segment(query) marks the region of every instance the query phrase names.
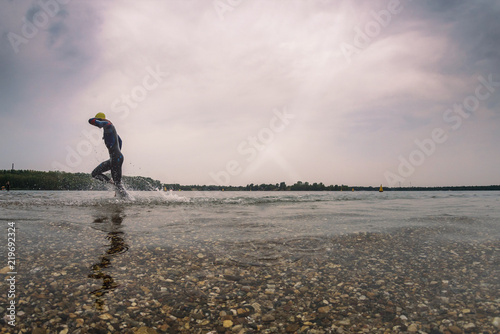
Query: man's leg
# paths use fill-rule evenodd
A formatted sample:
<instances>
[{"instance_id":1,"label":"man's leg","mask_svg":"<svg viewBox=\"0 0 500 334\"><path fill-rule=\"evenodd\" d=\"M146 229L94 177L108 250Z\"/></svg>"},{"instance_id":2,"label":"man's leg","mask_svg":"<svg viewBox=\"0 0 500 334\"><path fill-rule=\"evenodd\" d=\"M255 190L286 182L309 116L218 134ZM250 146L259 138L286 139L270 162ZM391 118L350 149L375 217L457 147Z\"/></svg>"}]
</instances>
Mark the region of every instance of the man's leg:
<instances>
[{"instance_id":1,"label":"man's leg","mask_svg":"<svg viewBox=\"0 0 500 334\"><path fill-rule=\"evenodd\" d=\"M121 183L122 173L122 169L123 159L124 161L123 155L121 155L116 159L114 159L111 163L111 175L114 182L116 188L120 195L123 195L124 189L122 184Z\"/></svg>"},{"instance_id":2,"label":"man's leg","mask_svg":"<svg viewBox=\"0 0 500 334\"><path fill-rule=\"evenodd\" d=\"M101 181L109 183L110 181L109 177L103 174L105 172L110 170L111 168L111 162L112 161L108 160L102 163L95 168L92 172L92 177L97 179Z\"/></svg>"}]
</instances>

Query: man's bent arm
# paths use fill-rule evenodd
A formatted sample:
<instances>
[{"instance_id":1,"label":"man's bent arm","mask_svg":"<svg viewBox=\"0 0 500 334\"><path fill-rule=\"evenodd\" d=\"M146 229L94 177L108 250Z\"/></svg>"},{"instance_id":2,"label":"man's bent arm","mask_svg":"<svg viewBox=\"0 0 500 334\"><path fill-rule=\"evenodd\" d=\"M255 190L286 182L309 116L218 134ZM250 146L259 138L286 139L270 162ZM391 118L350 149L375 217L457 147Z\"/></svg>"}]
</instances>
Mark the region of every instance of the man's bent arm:
<instances>
[{"instance_id":1,"label":"man's bent arm","mask_svg":"<svg viewBox=\"0 0 500 334\"><path fill-rule=\"evenodd\" d=\"M110 123L109 121L105 121L95 118L91 118L90 120L89 118L89 123L92 125L96 126L100 128L102 128Z\"/></svg>"}]
</instances>

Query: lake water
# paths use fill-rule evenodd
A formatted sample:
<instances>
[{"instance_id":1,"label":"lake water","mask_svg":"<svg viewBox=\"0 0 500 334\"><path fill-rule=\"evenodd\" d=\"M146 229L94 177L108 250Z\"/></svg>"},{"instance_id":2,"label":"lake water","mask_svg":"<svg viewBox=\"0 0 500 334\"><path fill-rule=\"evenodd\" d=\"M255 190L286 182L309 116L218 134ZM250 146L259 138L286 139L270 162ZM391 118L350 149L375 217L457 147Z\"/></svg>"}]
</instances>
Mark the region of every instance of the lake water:
<instances>
[{"instance_id":1,"label":"lake water","mask_svg":"<svg viewBox=\"0 0 500 334\"><path fill-rule=\"evenodd\" d=\"M256 192L131 192L132 200L116 200L112 192L98 191L12 191L0 193L1 221L17 223L21 245L23 240L31 242L19 247L29 247L34 244L65 248L70 240L82 242L85 247L99 246L92 234L96 231L118 230L132 240L146 237L150 246L188 247L202 244L219 254L253 255L254 260L293 253L296 248L321 249L327 246L322 243L333 236L359 232L389 232L406 227L430 227L440 229L437 237L456 240L475 240L498 239L500 235L500 192L491 191L475 192L400 192L396 191L374 192Z\"/></svg>"},{"instance_id":2,"label":"lake water","mask_svg":"<svg viewBox=\"0 0 500 334\"><path fill-rule=\"evenodd\" d=\"M8 228L15 225L15 273L16 327L8 327L16 333L42 328L59 333L135 333L143 326L142 333L213 333L218 332L273 333L293 332L308 333L338 333L338 327L358 332L362 329L399 332L409 325L427 332L439 327L441 331L453 325L493 332L498 321L498 242L500 238L500 192L291 192L131 192L131 200L118 200L110 191L1 191L0 195L1 247L6 255ZM0 287L0 328L8 326L7 284ZM6 274L7 260L4 256L0 268Z\"/></svg>"}]
</instances>

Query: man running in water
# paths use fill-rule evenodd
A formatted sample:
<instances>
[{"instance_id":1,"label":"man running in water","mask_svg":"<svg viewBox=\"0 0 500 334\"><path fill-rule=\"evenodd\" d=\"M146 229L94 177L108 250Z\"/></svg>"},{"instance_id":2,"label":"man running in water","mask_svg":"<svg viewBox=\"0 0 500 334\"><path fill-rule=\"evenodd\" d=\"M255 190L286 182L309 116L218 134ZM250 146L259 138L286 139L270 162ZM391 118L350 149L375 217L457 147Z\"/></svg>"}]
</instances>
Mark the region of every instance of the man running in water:
<instances>
[{"instance_id":1,"label":"man running in water","mask_svg":"<svg viewBox=\"0 0 500 334\"><path fill-rule=\"evenodd\" d=\"M106 117L104 113L99 113L93 118L89 119L89 123L100 128L103 128L104 132L103 138L106 146L108 148L110 159L103 162L93 170L91 176L101 181L114 184L119 195L123 196L127 194L121 183L122 171L122 166L124 158L121 152L122 142L121 138L118 135L114 126ZM102 173L110 170L112 179Z\"/></svg>"}]
</instances>

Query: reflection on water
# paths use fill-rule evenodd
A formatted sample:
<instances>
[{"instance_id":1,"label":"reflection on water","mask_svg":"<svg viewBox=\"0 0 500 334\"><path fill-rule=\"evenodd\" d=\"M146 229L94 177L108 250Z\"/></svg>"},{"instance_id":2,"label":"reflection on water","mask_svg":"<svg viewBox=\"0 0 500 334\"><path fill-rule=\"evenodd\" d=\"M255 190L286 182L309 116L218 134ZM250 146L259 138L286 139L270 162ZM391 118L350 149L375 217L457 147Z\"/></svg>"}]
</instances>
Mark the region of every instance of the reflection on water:
<instances>
[{"instance_id":1,"label":"reflection on water","mask_svg":"<svg viewBox=\"0 0 500 334\"><path fill-rule=\"evenodd\" d=\"M111 267L112 258L117 255L127 252L129 248L124 239L125 235L121 229L124 216L120 207L115 207L109 214L101 214L93 220L93 226L94 228L108 233L105 238L109 243L109 247L96 263L91 266L91 272L87 277L102 281L102 287L89 293L96 297L95 304L96 308L103 309L104 304L104 300L103 296L109 292L117 288L119 285L110 274L106 272L106 268Z\"/></svg>"}]
</instances>

